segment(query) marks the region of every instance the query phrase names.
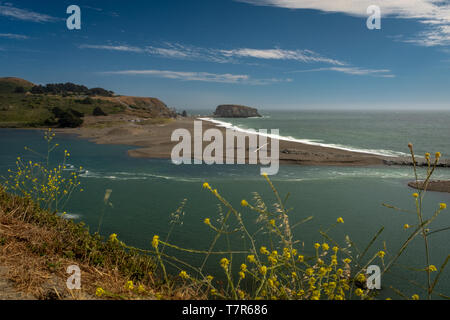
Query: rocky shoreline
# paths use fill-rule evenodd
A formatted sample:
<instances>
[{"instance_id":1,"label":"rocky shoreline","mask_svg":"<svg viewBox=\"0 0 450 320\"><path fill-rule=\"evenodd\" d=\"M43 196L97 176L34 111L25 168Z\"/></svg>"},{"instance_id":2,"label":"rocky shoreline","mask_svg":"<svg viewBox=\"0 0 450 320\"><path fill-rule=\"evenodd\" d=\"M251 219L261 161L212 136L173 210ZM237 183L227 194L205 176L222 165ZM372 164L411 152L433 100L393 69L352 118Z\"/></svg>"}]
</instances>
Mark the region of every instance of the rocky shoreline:
<instances>
[{"instance_id":1,"label":"rocky shoreline","mask_svg":"<svg viewBox=\"0 0 450 320\"><path fill-rule=\"evenodd\" d=\"M388 166L413 166L413 160L405 157L399 157L398 158L394 158L384 159L382 163ZM443 168L450 168L450 160L448 159L440 159L436 165L436 167ZM419 160L419 162L416 158L416 166L419 167L427 167L428 165L427 161L425 160Z\"/></svg>"},{"instance_id":2,"label":"rocky shoreline","mask_svg":"<svg viewBox=\"0 0 450 320\"><path fill-rule=\"evenodd\" d=\"M450 181L446 180L436 180L434 181L429 181L428 185L426 189L427 191L444 192L450 193ZM408 183L408 186L415 189L423 190L424 188L424 182L420 180L418 184L414 181Z\"/></svg>"}]
</instances>

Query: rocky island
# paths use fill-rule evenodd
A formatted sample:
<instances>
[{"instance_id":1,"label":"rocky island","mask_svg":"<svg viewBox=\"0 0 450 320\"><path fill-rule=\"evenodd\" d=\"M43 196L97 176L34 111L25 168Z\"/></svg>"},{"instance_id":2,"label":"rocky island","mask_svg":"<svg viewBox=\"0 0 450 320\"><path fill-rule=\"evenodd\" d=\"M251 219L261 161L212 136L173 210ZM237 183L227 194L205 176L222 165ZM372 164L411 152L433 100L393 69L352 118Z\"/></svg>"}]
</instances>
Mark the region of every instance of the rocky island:
<instances>
[{"instance_id":1,"label":"rocky island","mask_svg":"<svg viewBox=\"0 0 450 320\"><path fill-rule=\"evenodd\" d=\"M215 118L216 117L225 118L240 118L257 117L261 117L256 108L249 107L240 105L219 105L214 113Z\"/></svg>"}]
</instances>

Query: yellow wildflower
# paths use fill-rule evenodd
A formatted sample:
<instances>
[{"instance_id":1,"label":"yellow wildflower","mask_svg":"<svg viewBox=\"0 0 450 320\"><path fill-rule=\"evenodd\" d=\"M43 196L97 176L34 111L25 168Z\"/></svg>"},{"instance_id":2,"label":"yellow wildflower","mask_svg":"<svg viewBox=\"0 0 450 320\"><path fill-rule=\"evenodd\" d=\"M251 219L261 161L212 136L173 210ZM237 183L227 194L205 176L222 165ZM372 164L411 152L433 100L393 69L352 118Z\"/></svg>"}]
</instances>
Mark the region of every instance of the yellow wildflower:
<instances>
[{"instance_id":1,"label":"yellow wildflower","mask_svg":"<svg viewBox=\"0 0 450 320\"><path fill-rule=\"evenodd\" d=\"M117 236L117 234L113 233L115 234L111 234L109 237L109 241L114 242L118 241Z\"/></svg>"},{"instance_id":2,"label":"yellow wildflower","mask_svg":"<svg viewBox=\"0 0 450 320\"><path fill-rule=\"evenodd\" d=\"M248 255L247 258L249 262L254 263L256 262L255 257L254 255Z\"/></svg>"},{"instance_id":3,"label":"yellow wildflower","mask_svg":"<svg viewBox=\"0 0 450 320\"><path fill-rule=\"evenodd\" d=\"M440 209L443 210L447 208L447 207L446 203L440 203Z\"/></svg>"},{"instance_id":4,"label":"yellow wildflower","mask_svg":"<svg viewBox=\"0 0 450 320\"><path fill-rule=\"evenodd\" d=\"M413 301L414 300L419 300L420 299L419 295L415 294L412 296Z\"/></svg>"},{"instance_id":5,"label":"yellow wildflower","mask_svg":"<svg viewBox=\"0 0 450 320\"><path fill-rule=\"evenodd\" d=\"M130 280L129 282L128 280L125 286L125 289L129 290L133 290L134 288L134 286L133 281Z\"/></svg>"},{"instance_id":6,"label":"yellow wildflower","mask_svg":"<svg viewBox=\"0 0 450 320\"><path fill-rule=\"evenodd\" d=\"M366 279L365 275L360 273L357 277L357 279L356 277L357 281L361 282L365 282L366 280Z\"/></svg>"},{"instance_id":7,"label":"yellow wildflower","mask_svg":"<svg viewBox=\"0 0 450 320\"><path fill-rule=\"evenodd\" d=\"M405 230L410 228L410 225L409 224L405 224L403 227Z\"/></svg>"},{"instance_id":8,"label":"yellow wildflower","mask_svg":"<svg viewBox=\"0 0 450 320\"><path fill-rule=\"evenodd\" d=\"M267 267L265 266L261 266L260 268L260 272L262 275L266 275L267 271Z\"/></svg>"},{"instance_id":9,"label":"yellow wildflower","mask_svg":"<svg viewBox=\"0 0 450 320\"><path fill-rule=\"evenodd\" d=\"M380 251L376 254L381 258L384 258L385 254L385 252L384 251Z\"/></svg>"},{"instance_id":10,"label":"yellow wildflower","mask_svg":"<svg viewBox=\"0 0 450 320\"><path fill-rule=\"evenodd\" d=\"M246 272L247 270L247 265L245 264L241 264L241 268L240 266L241 271Z\"/></svg>"},{"instance_id":11,"label":"yellow wildflower","mask_svg":"<svg viewBox=\"0 0 450 320\"><path fill-rule=\"evenodd\" d=\"M437 160L438 159L441 157L441 153L440 152L436 152L435 156Z\"/></svg>"},{"instance_id":12,"label":"yellow wildflower","mask_svg":"<svg viewBox=\"0 0 450 320\"><path fill-rule=\"evenodd\" d=\"M328 251L329 249L329 245L327 243L323 243L322 245L322 249L325 251Z\"/></svg>"},{"instance_id":13,"label":"yellow wildflower","mask_svg":"<svg viewBox=\"0 0 450 320\"><path fill-rule=\"evenodd\" d=\"M186 271L181 271L179 274L179 276L183 279L189 279L189 276Z\"/></svg>"},{"instance_id":14,"label":"yellow wildflower","mask_svg":"<svg viewBox=\"0 0 450 320\"><path fill-rule=\"evenodd\" d=\"M239 273L240 279L245 279L245 273L241 271Z\"/></svg>"},{"instance_id":15,"label":"yellow wildflower","mask_svg":"<svg viewBox=\"0 0 450 320\"><path fill-rule=\"evenodd\" d=\"M155 248L157 248L159 244L159 237L158 235L154 235L152 242L152 246Z\"/></svg>"},{"instance_id":16,"label":"yellow wildflower","mask_svg":"<svg viewBox=\"0 0 450 320\"><path fill-rule=\"evenodd\" d=\"M413 193L412 196L417 199L419 196L419 194L417 193Z\"/></svg>"},{"instance_id":17,"label":"yellow wildflower","mask_svg":"<svg viewBox=\"0 0 450 320\"><path fill-rule=\"evenodd\" d=\"M347 258L343 260L346 264L349 264L351 261L351 259Z\"/></svg>"},{"instance_id":18,"label":"yellow wildflower","mask_svg":"<svg viewBox=\"0 0 450 320\"><path fill-rule=\"evenodd\" d=\"M428 268L429 271L432 272L436 272L437 270L437 269L434 265L430 265Z\"/></svg>"},{"instance_id":19,"label":"yellow wildflower","mask_svg":"<svg viewBox=\"0 0 450 320\"><path fill-rule=\"evenodd\" d=\"M320 248L320 244L319 243L315 243L314 245L315 249L316 249Z\"/></svg>"},{"instance_id":20,"label":"yellow wildflower","mask_svg":"<svg viewBox=\"0 0 450 320\"><path fill-rule=\"evenodd\" d=\"M222 258L220 262L220 263L223 268L227 268L229 264L229 260L226 258Z\"/></svg>"},{"instance_id":21,"label":"yellow wildflower","mask_svg":"<svg viewBox=\"0 0 450 320\"><path fill-rule=\"evenodd\" d=\"M204 221L204 222L206 225L210 225L211 223L209 218L206 218Z\"/></svg>"},{"instance_id":22,"label":"yellow wildflower","mask_svg":"<svg viewBox=\"0 0 450 320\"><path fill-rule=\"evenodd\" d=\"M299 255L298 257L298 261L300 262L304 262L304 256L303 255Z\"/></svg>"},{"instance_id":23,"label":"yellow wildflower","mask_svg":"<svg viewBox=\"0 0 450 320\"><path fill-rule=\"evenodd\" d=\"M101 297L104 293L105 295L105 290L100 287L98 289L97 287L95 294L97 295L95 296Z\"/></svg>"},{"instance_id":24,"label":"yellow wildflower","mask_svg":"<svg viewBox=\"0 0 450 320\"><path fill-rule=\"evenodd\" d=\"M359 288L355 290L355 294L358 296L362 296L363 294L363 290Z\"/></svg>"},{"instance_id":25,"label":"yellow wildflower","mask_svg":"<svg viewBox=\"0 0 450 320\"><path fill-rule=\"evenodd\" d=\"M210 188L210 186L206 181L203 185L203 188L208 189L206 188Z\"/></svg>"},{"instance_id":26,"label":"yellow wildflower","mask_svg":"<svg viewBox=\"0 0 450 320\"><path fill-rule=\"evenodd\" d=\"M341 218L340 216L337 220L337 223L342 223L343 225L344 221L342 217Z\"/></svg>"},{"instance_id":27,"label":"yellow wildflower","mask_svg":"<svg viewBox=\"0 0 450 320\"><path fill-rule=\"evenodd\" d=\"M248 202L246 200L242 200L241 202L241 206L246 207L248 206Z\"/></svg>"}]
</instances>

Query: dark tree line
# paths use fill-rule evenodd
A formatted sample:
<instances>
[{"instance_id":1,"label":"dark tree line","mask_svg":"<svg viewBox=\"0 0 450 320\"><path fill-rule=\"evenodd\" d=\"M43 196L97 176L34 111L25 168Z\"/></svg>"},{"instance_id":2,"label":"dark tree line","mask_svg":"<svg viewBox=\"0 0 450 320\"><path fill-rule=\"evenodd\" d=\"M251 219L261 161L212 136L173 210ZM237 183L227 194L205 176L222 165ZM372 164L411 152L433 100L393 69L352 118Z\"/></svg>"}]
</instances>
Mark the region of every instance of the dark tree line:
<instances>
[{"instance_id":1,"label":"dark tree line","mask_svg":"<svg viewBox=\"0 0 450 320\"><path fill-rule=\"evenodd\" d=\"M93 96L113 96L115 92L106 90L102 88L94 88L90 89L83 85L77 85L69 82L69 83L48 84L44 86L40 85L35 86L31 89L31 93L36 94L57 94L61 95L66 94L79 94Z\"/></svg>"},{"instance_id":2,"label":"dark tree line","mask_svg":"<svg viewBox=\"0 0 450 320\"><path fill-rule=\"evenodd\" d=\"M73 109L70 109L66 111L63 110L58 107L56 107L51 110L53 116L46 120L44 124L50 126L58 125L58 127L65 128L69 127L70 128L75 128L80 126L83 122L83 118L84 114Z\"/></svg>"}]
</instances>

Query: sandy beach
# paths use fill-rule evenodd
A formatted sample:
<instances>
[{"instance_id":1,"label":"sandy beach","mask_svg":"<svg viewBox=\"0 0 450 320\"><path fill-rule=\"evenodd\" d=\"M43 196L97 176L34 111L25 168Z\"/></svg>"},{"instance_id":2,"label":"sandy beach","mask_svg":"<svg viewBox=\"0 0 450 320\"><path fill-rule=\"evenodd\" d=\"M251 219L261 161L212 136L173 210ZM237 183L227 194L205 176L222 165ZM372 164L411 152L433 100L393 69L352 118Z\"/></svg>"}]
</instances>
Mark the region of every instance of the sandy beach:
<instances>
[{"instance_id":1,"label":"sandy beach","mask_svg":"<svg viewBox=\"0 0 450 320\"><path fill-rule=\"evenodd\" d=\"M171 142L171 135L175 129L187 129L193 137L194 125L195 118L184 118L168 121L164 123L148 124L132 117L124 115L116 115L104 117L86 117L84 125L80 128L72 129L58 129L59 132L76 134L84 138L99 144L110 144L129 145L139 147L128 152L131 157L171 159L172 148L179 142ZM319 165L328 166L357 166L382 165L387 158L381 156L299 143L289 141L279 140L279 155L281 164ZM217 126L209 121L202 121L203 132L212 128L217 128L222 131L225 138L225 129ZM247 142L246 159L248 159L248 140ZM207 146L211 142L203 142L203 147ZM270 143L268 149L270 150Z\"/></svg>"}]
</instances>

